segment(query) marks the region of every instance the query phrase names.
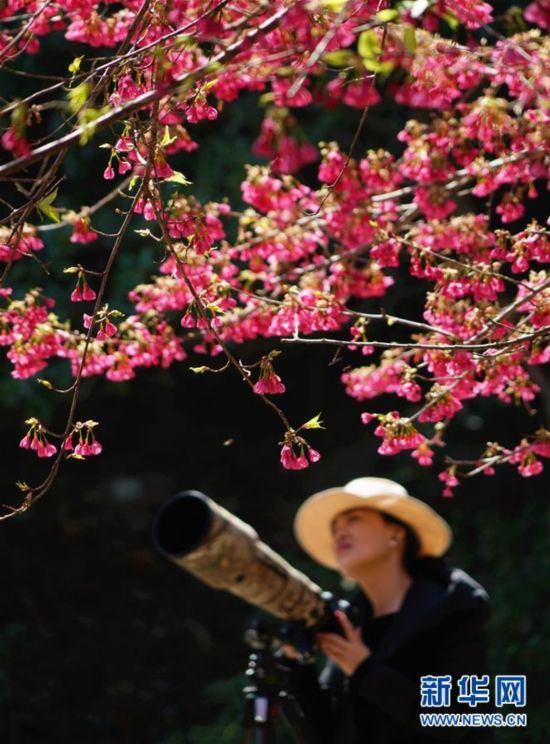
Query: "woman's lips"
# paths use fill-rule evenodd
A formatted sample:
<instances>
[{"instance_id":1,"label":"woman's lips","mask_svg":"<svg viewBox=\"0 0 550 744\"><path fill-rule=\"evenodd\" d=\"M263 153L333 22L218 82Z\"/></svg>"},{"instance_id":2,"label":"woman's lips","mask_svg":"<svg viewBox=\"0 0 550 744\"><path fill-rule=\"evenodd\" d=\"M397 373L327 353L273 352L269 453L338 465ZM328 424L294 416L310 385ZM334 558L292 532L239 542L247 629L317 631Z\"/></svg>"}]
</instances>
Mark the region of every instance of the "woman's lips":
<instances>
[{"instance_id":1,"label":"woman's lips","mask_svg":"<svg viewBox=\"0 0 550 744\"><path fill-rule=\"evenodd\" d=\"M335 553L340 554L346 551L351 548L352 544L351 543L346 541L341 541L343 542L337 542L335 546Z\"/></svg>"}]
</instances>

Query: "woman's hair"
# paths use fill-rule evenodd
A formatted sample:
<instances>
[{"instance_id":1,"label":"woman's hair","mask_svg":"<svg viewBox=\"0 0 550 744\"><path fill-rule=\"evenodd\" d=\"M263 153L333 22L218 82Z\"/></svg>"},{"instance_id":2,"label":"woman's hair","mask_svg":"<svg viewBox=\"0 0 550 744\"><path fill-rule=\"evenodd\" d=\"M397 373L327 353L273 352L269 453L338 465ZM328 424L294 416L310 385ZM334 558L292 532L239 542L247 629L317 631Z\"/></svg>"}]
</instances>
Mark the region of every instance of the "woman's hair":
<instances>
[{"instance_id":1,"label":"woman's hair","mask_svg":"<svg viewBox=\"0 0 550 744\"><path fill-rule=\"evenodd\" d=\"M410 576L414 576L420 560L419 554L420 552L420 542L414 530L407 524L398 518L380 510L380 515L386 523L399 525L405 529L405 536L403 556L403 564Z\"/></svg>"}]
</instances>

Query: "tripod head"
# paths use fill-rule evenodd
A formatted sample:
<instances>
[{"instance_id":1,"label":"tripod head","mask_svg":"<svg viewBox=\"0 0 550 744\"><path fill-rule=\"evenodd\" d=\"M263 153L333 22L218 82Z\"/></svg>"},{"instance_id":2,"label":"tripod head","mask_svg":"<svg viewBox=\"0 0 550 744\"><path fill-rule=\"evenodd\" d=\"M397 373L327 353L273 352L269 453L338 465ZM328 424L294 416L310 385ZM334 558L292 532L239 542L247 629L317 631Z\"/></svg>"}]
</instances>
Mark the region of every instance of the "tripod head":
<instances>
[{"instance_id":1,"label":"tripod head","mask_svg":"<svg viewBox=\"0 0 550 744\"><path fill-rule=\"evenodd\" d=\"M315 625L311 626L300 620L286 620L275 622L256 616L245 631L244 639L247 646L253 650L276 653L285 645L292 645L298 653L298 659L300 663L309 663L314 660L316 643L315 636L317 632L329 632L342 634L342 629L334 614L336 610L344 611L352 622L356 623L356 610L347 600L335 598L330 592L323 592L324 612Z\"/></svg>"}]
</instances>

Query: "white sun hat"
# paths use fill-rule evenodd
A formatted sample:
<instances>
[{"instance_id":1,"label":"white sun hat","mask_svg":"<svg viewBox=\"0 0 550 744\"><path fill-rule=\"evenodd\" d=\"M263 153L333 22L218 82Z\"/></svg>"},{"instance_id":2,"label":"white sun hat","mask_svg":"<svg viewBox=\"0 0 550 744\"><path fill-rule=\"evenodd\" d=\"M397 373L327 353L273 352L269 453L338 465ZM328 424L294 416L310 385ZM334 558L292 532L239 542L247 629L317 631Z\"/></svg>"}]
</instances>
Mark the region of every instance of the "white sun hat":
<instances>
[{"instance_id":1,"label":"white sun hat","mask_svg":"<svg viewBox=\"0 0 550 744\"><path fill-rule=\"evenodd\" d=\"M351 509L366 508L377 510L397 518L412 528L420 541L420 555L439 557L446 552L452 541L452 532L449 524L424 502L409 495L404 487L390 479L374 477L363 477L352 480L344 486L327 489L314 494L303 503L296 514L294 525L295 536L302 548L318 562L335 570L338 566L334 552L331 531L331 523L338 514Z\"/></svg>"}]
</instances>

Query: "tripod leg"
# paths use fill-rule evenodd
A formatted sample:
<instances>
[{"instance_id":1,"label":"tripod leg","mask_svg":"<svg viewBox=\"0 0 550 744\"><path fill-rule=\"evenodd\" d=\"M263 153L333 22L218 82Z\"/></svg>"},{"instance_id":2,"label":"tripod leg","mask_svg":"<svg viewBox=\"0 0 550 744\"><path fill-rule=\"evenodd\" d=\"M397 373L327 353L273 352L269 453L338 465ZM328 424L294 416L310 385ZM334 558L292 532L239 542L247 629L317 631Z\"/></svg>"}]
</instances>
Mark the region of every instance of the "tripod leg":
<instances>
[{"instance_id":1,"label":"tripod leg","mask_svg":"<svg viewBox=\"0 0 550 744\"><path fill-rule=\"evenodd\" d=\"M276 714L276 704L267 697L252 692L245 695L245 704L243 722L243 735L241 740L242 744L270 744L274 741L273 736L272 724Z\"/></svg>"},{"instance_id":2,"label":"tripod leg","mask_svg":"<svg viewBox=\"0 0 550 744\"><path fill-rule=\"evenodd\" d=\"M279 695L279 701L281 706L281 710L287 722L290 729L294 734L299 744L316 744L316 739L304 714L296 699L291 694L286 691L281 691Z\"/></svg>"}]
</instances>

